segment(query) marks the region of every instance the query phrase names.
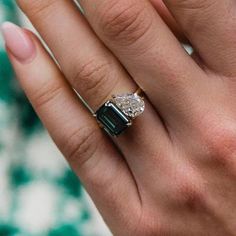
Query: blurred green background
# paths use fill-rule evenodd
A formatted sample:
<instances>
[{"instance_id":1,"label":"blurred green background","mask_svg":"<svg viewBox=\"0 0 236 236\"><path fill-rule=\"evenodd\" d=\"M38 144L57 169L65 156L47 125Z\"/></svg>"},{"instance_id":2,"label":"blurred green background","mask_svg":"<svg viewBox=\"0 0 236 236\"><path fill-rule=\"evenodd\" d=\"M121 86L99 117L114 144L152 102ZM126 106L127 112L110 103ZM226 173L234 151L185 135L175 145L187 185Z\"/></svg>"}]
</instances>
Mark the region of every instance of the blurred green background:
<instances>
[{"instance_id":1,"label":"blurred green background","mask_svg":"<svg viewBox=\"0 0 236 236\"><path fill-rule=\"evenodd\" d=\"M79 180L70 169L42 126L27 99L22 92L18 85L4 48L4 42L0 37L0 236L29 236L27 235L38 236L44 235L53 236L106 236L110 234L104 224L87 195L81 186ZM22 16L13 0L0 0L0 23L7 21L11 21L21 25L22 22Z\"/></svg>"}]
</instances>

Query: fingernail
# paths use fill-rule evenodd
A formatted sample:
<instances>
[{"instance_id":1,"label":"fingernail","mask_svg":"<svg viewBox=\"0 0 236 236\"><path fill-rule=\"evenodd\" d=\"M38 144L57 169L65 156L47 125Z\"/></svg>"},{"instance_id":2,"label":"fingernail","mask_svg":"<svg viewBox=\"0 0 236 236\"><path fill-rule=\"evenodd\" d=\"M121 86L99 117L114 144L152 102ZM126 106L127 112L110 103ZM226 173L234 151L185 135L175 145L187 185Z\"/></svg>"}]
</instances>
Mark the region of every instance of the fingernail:
<instances>
[{"instance_id":1,"label":"fingernail","mask_svg":"<svg viewBox=\"0 0 236 236\"><path fill-rule=\"evenodd\" d=\"M27 62L32 59L35 53L35 46L30 36L22 29L18 26L10 22L6 22L2 24L1 29L6 45L7 48L10 52L18 61L23 62L21 63Z\"/></svg>"}]
</instances>

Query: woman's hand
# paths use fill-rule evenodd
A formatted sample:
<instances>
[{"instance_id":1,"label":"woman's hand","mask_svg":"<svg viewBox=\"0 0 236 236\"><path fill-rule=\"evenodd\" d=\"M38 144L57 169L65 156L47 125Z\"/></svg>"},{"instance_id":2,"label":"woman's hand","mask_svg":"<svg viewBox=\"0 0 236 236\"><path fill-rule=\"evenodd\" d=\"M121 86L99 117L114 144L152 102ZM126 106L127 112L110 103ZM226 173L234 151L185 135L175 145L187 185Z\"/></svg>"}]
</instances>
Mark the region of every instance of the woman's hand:
<instances>
[{"instance_id":1,"label":"woman's hand","mask_svg":"<svg viewBox=\"0 0 236 236\"><path fill-rule=\"evenodd\" d=\"M154 9L153 5L147 0L80 0L85 16L81 14L73 2L68 0L18 0L19 4L37 29L53 53L60 67L61 71L43 48L39 41L29 32L7 23L3 27L8 52L22 86L40 117L56 143L84 184L113 233L122 236L168 236L221 236L236 235L236 70L236 6L233 0L216 1L212 0L199 1L165 0L166 5L195 49L194 55L190 57L173 34ZM114 94L134 92L138 85L146 92L146 110L124 134L112 141L98 126L96 121L79 100L71 87L75 88L93 110L97 109Z\"/></svg>"}]
</instances>

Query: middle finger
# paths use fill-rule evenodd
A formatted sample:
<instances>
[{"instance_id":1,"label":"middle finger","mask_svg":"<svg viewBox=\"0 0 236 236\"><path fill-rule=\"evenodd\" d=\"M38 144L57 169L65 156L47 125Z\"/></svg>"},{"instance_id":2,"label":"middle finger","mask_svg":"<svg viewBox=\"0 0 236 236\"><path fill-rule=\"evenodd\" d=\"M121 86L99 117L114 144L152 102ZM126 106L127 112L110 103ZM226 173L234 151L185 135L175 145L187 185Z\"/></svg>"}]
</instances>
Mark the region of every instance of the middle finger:
<instances>
[{"instance_id":1,"label":"middle finger","mask_svg":"<svg viewBox=\"0 0 236 236\"><path fill-rule=\"evenodd\" d=\"M149 1L143 0L102 0L98 1L90 0L79 0L82 7L89 22L95 31L104 42L114 53L123 64L134 79L145 92L151 101L159 112L166 123L176 127L182 124L183 119L190 116L193 113L190 107L199 103L197 99L205 86L202 79L206 76L200 68L185 51L181 45L157 13Z\"/></svg>"}]
</instances>

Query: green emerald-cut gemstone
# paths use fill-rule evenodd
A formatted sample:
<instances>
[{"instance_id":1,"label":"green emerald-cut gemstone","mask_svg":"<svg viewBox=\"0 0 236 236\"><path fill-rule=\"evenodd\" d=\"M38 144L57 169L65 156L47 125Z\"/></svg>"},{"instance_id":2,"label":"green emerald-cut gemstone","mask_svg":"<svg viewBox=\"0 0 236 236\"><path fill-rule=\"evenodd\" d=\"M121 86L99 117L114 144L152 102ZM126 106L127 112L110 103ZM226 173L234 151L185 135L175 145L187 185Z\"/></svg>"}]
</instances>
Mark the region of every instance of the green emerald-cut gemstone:
<instances>
[{"instance_id":1,"label":"green emerald-cut gemstone","mask_svg":"<svg viewBox=\"0 0 236 236\"><path fill-rule=\"evenodd\" d=\"M108 102L104 104L96 113L97 120L102 124L104 128L109 134L113 136L117 136L127 129L127 128L130 124L130 119L126 117L122 111L115 105L111 102Z\"/></svg>"}]
</instances>

